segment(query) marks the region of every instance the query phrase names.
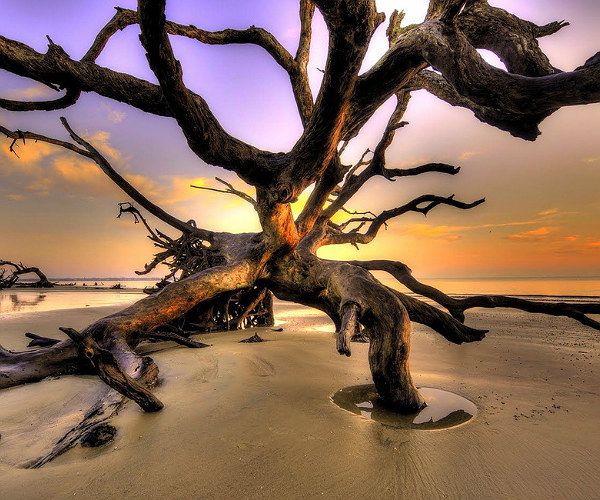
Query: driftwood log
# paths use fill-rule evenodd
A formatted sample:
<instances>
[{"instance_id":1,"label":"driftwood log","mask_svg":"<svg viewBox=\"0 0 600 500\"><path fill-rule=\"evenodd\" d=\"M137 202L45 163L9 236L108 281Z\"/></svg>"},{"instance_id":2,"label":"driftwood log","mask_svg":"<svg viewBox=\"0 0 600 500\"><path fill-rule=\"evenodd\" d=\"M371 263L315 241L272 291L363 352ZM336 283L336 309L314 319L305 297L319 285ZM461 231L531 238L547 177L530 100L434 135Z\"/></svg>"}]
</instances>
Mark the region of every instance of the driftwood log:
<instances>
[{"instance_id":1,"label":"driftwood log","mask_svg":"<svg viewBox=\"0 0 600 500\"><path fill-rule=\"evenodd\" d=\"M504 307L568 317L599 330L600 324L588 315L600 313L600 304L554 304L494 296L455 299L414 279L405 264L387 262L339 262L320 259L316 252L322 245L369 244L390 221L410 211L425 214L441 205L466 210L479 206L485 200L463 201L450 194L426 194L379 213L349 211L347 203L372 177L381 176L391 181L422 175L457 175L460 168L438 162L401 169L386 166L386 152L398 130L407 125L402 119L413 90L424 89L451 104L470 109L479 120L524 140L535 140L540 122L562 107L600 102L600 57L595 55L575 71L565 72L553 67L538 45L538 38L554 34L569 24L561 21L539 26L479 0L431 0L423 23L403 27L401 13L395 12L386 24L390 50L369 70L359 73L372 36L385 20L373 0L299 0L300 27L299 49L292 55L268 31L257 27L211 32L165 19L165 0L138 0L137 11L119 8L80 61L74 59L52 40L43 54L25 44L0 36L0 68L65 92L57 100L42 102L20 102L0 98L0 107L11 111L55 110L74 105L82 92L92 92L177 122L191 150L205 162L232 172L257 190L255 199L245 195L258 214L262 229L258 234L218 233L176 218L135 190L90 143L84 140L62 119L69 141L2 127L12 150L29 140L45 141L93 160L135 204L183 234L174 247L195 246L194 257L203 263L130 307L95 322L80 332L64 329L70 339L26 352L10 352L0 347L0 389L60 374L94 371L105 383L150 412L163 407L150 390L158 369L152 360L135 352L140 343L167 333L182 335L168 326L195 310L196 321L214 302L241 292L255 294L245 302L249 307L267 289L280 298L318 308L329 315L338 329L337 352L350 356L349 337L360 331L370 338L369 359L374 382L384 402L400 411L414 411L424 405L409 372L411 321L424 324L455 344L482 340L486 332L464 325L464 311L472 307ZM173 54L169 36L183 36L207 44L254 44L263 48L287 72L304 130L290 152L263 151L227 133L203 98L185 86L182 67ZM142 45L158 85L94 63L112 35L130 25L139 25ZM380 106L394 96L397 104L379 143L353 166L344 163L341 152ZM321 87L313 100L307 72L314 10L318 7L329 31L329 50ZM437 302L443 309L382 285L369 271L382 269L391 273L408 289ZM509 71L490 66L477 51L478 47L491 50L502 59ZM300 215L294 219L290 205L309 187L313 189ZM169 237L154 232L155 241L167 253L174 244ZM349 215L346 223L331 222L340 211ZM230 317L245 321L248 316L238 312ZM233 328L228 315L221 321ZM237 194L225 183L227 193ZM214 322L215 313L204 316Z\"/></svg>"},{"instance_id":2,"label":"driftwood log","mask_svg":"<svg viewBox=\"0 0 600 500\"><path fill-rule=\"evenodd\" d=\"M44 273L37 267L26 266L22 264L0 259L0 289L10 288L15 286L37 288L50 288L54 287L54 283L50 281ZM26 282L20 281L20 277L33 274L37 276L37 281L31 282Z\"/></svg>"}]
</instances>

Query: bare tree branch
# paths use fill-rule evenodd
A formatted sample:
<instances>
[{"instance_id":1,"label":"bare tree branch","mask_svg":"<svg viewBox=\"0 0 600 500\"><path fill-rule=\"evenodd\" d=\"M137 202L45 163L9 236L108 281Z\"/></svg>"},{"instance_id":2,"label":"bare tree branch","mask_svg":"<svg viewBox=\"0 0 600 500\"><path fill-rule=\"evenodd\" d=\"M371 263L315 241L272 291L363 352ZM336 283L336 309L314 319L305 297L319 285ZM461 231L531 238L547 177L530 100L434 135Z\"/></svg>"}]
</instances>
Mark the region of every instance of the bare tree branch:
<instances>
[{"instance_id":1,"label":"bare tree branch","mask_svg":"<svg viewBox=\"0 0 600 500\"><path fill-rule=\"evenodd\" d=\"M572 72L555 74L541 77L531 77L508 73L486 63L471 44L468 37L459 30L458 24L431 18L422 24L403 31L394 45L373 68L362 75L357 83L351 108L354 113L348 118L343 138L353 137L376 109L395 92L405 87L416 74L430 65L438 69L459 94L481 107L488 108L487 116L492 116L495 110L499 116L494 120L485 121L518 137L533 140L539 134L538 123L561 107L600 101L600 66L590 63ZM540 29L541 36L546 30Z\"/></svg>"},{"instance_id":2,"label":"bare tree branch","mask_svg":"<svg viewBox=\"0 0 600 500\"><path fill-rule=\"evenodd\" d=\"M6 260L0 260L0 289L5 288L9 288L15 285L21 276L29 274L34 274L38 276L38 281L31 284L32 287L41 288L50 288L54 287L54 283L50 282L46 275L37 267L26 266L21 263L17 263ZM5 267L12 267L11 275L7 278L5 278L5 273L3 269Z\"/></svg>"},{"instance_id":3,"label":"bare tree branch","mask_svg":"<svg viewBox=\"0 0 600 500\"><path fill-rule=\"evenodd\" d=\"M94 161L107 176L130 197L159 219L173 227L187 233L191 233L206 240L211 241L213 233L204 229L198 228L192 224L181 221L149 200L118 173L114 169L102 154L89 143L75 133L70 126L64 116L60 121L71 137L78 145L31 132L11 131L0 125L0 132L15 141L22 140L24 144L26 139L44 142L62 147Z\"/></svg>"},{"instance_id":4,"label":"bare tree branch","mask_svg":"<svg viewBox=\"0 0 600 500\"><path fill-rule=\"evenodd\" d=\"M469 203L462 202L454 199L454 195L447 197L443 197L435 195L423 195L399 207L389 210L383 212L375 218L365 217L357 217L349 220L340 226L342 229L353 223L368 223L370 228L364 233L359 233L357 229L348 233L336 233L330 232L323 241L323 245L333 244L356 243L366 244L372 241L378 233L379 229L391 219L409 212L416 212L426 215L434 208L440 205L446 205L465 210L473 208L485 202L485 198Z\"/></svg>"},{"instance_id":5,"label":"bare tree branch","mask_svg":"<svg viewBox=\"0 0 600 500\"><path fill-rule=\"evenodd\" d=\"M256 200L246 193L242 191L235 189L231 183L227 182L222 179L215 177L218 182L226 186L226 189L210 188L212 187L191 185L192 188L211 191L220 193L231 194L239 197L245 201L249 203L256 209L257 207Z\"/></svg>"},{"instance_id":6,"label":"bare tree branch","mask_svg":"<svg viewBox=\"0 0 600 500\"><path fill-rule=\"evenodd\" d=\"M487 0L469 0L457 21L459 30L467 36L470 44L477 48L487 49L497 54L504 63L510 73L531 76L543 76L559 72L550 62L539 46L537 38L555 33L570 23L564 21L554 22L544 26L539 26L531 22L523 20L512 14L502 9L490 6Z\"/></svg>"},{"instance_id":7,"label":"bare tree branch","mask_svg":"<svg viewBox=\"0 0 600 500\"><path fill-rule=\"evenodd\" d=\"M589 327L600 330L600 322L586 316L588 314L600 314L600 303L575 303L533 301L515 297L496 295L476 295L459 298L452 297L431 286L422 283L413 277L410 268L403 263L384 260L375 260L373 261L352 261L351 264L370 270L379 270L387 272L393 276L401 283L413 292L431 299L444 307L457 319L462 322L465 320L464 312L469 309L478 307L485 308L511 308L533 313L540 313L549 315L569 317Z\"/></svg>"}]
</instances>

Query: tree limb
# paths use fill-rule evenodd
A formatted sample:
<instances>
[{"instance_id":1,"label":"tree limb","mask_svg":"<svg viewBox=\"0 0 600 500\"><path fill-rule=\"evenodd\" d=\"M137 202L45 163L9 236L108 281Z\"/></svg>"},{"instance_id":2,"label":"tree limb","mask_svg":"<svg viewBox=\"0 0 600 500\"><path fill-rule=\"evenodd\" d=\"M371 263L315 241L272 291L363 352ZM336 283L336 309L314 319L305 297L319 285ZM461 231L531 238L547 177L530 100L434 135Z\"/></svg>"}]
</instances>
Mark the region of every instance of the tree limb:
<instances>
[{"instance_id":1,"label":"tree limb","mask_svg":"<svg viewBox=\"0 0 600 500\"><path fill-rule=\"evenodd\" d=\"M465 210L473 208L485 202L485 198L469 203L462 202L454 199L454 195L447 197L427 194L419 197L399 207L389 210L384 211L375 218L365 217L355 217L338 226L342 229L353 223L368 223L370 228L364 233L359 233L357 229L347 233L333 232L329 232L325 237L321 244L325 245L350 243L353 244L366 244L372 241L378 233L379 229L391 219L409 212L415 212L427 215L430 210L440 205L446 205Z\"/></svg>"},{"instance_id":2,"label":"tree limb","mask_svg":"<svg viewBox=\"0 0 600 500\"><path fill-rule=\"evenodd\" d=\"M403 263L385 260L374 260L372 261L352 261L351 264L370 270L379 270L387 272L393 276L401 283L413 292L428 298L443 306L457 319L462 322L465 320L464 312L469 309L478 307L487 308L511 308L533 313L539 313L556 316L565 316L573 319L596 330L600 330L600 322L586 316L588 314L600 314L600 303L581 303L573 304L561 302L553 302L533 301L515 297L496 295L476 295L463 298L454 298L431 286L422 283L413 277L410 268Z\"/></svg>"},{"instance_id":3,"label":"tree limb","mask_svg":"<svg viewBox=\"0 0 600 500\"><path fill-rule=\"evenodd\" d=\"M192 224L181 221L149 200L116 171L104 156L88 142L75 133L65 118L61 117L61 123L71 137L78 145L68 142L29 132L11 131L0 125L0 132L13 140L13 145L18 139L25 143L26 139L44 142L62 147L94 161L107 176L132 199L158 218L169 225L184 232L191 233L208 241L213 238L213 232L196 227Z\"/></svg>"},{"instance_id":4,"label":"tree limb","mask_svg":"<svg viewBox=\"0 0 600 500\"><path fill-rule=\"evenodd\" d=\"M191 185L192 188L211 191L220 193L231 194L237 196L245 201L249 203L256 209L257 207L256 200L249 195L242 191L235 189L232 184L222 179L215 177L218 182L226 186L226 189L210 188L212 187Z\"/></svg>"}]
</instances>

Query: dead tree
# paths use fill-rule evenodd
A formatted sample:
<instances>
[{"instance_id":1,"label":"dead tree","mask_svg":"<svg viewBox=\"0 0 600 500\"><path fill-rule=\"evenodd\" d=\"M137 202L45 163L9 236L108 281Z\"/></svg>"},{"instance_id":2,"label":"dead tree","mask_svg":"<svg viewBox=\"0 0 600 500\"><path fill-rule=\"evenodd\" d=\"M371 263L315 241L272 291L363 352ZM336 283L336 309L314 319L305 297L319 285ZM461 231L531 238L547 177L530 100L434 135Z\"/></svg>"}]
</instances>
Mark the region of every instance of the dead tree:
<instances>
[{"instance_id":1,"label":"dead tree","mask_svg":"<svg viewBox=\"0 0 600 500\"><path fill-rule=\"evenodd\" d=\"M0 387L14 386L57 374L93 371L110 386L135 401L147 412L163 408L149 388L159 372L154 361L135 352L140 342L159 335L166 324L224 294L255 288L272 290L277 297L317 308L328 314L338 329L337 348L340 354L350 355L348 339L361 325L370 339L369 358L374 383L385 403L401 411L414 411L424 404L409 374L411 320L428 326L453 343L480 341L486 332L463 325L464 311L471 307L508 307L569 317L600 330L600 324L587 315L600 313L600 304L552 304L495 296L454 299L413 279L407 266L391 262L343 262L322 260L315 253L321 245L368 244L391 219L411 211L425 214L441 205L467 210L485 201L464 202L451 195L426 194L378 214L357 214L341 225L331 222L370 178L380 176L395 182L398 178L433 174L456 175L458 167L435 163L407 169L388 168L385 158L414 89L424 89L453 105L470 109L479 120L529 141L539 136L538 124L561 107L600 101L600 54L593 57L575 71L563 72L553 66L540 48L537 39L555 33L568 24L557 21L541 27L479 0L431 0L423 23L402 27L402 13L394 12L386 26L390 49L369 71L358 74L373 34L385 20L373 0L299 0L301 34L297 51L292 55L267 31L258 27L214 32L165 20L165 0L139 0L137 12L121 8L100 32L83 58L76 61L51 40L44 55L22 43L0 36L0 68L65 92L58 100L42 102L0 101L0 106L11 111L55 110L74 105L82 92L93 92L152 114L175 119L193 152L203 161L232 172L256 189L255 207L263 230L257 234L220 234L174 218L128 184L91 145L75 133L63 119L71 140L56 139L29 132L0 129L12 142L36 140L58 145L92 160L138 205L178 230L219 251L222 261L174 282L124 310L96 321L80 332L62 329L71 338L48 347L24 352L0 351ZM223 128L204 99L185 86L182 67L173 54L169 36L184 36L206 44L254 44L263 48L288 74L304 130L293 149L285 153L261 150L232 136ZM135 24L141 28L141 43L158 84L94 64L113 33ZM356 165L345 165L339 153L384 102L395 96L397 104L379 144ZM313 101L307 73L314 8L320 9L329 32L329 52L318 97ZM412 291L433 299L449 313L380 284L369 271L387 269ZM508 72L491 66L482 59L476 48L492 50L505 62ZM309 186L313 189L300 215L294 220L290 206ZM169 338L186 342L173 333Z\"/></svg>"},{"instance_id":2,"label":"dead tree","mask_svg":"<svg viewBox=\"0 0 600 500\"><path fill-rule=\"evenodd\" d=\"M16 263L4 260L0 260L0 289L6 288L10 288L15 286L37 288L51 288L55 286L38 267L32 267L26 266L21 263ZM33 273L37 276L38 280L34 282L27 282L19 281L20 277Z\"/></svg>"}]
</instances>

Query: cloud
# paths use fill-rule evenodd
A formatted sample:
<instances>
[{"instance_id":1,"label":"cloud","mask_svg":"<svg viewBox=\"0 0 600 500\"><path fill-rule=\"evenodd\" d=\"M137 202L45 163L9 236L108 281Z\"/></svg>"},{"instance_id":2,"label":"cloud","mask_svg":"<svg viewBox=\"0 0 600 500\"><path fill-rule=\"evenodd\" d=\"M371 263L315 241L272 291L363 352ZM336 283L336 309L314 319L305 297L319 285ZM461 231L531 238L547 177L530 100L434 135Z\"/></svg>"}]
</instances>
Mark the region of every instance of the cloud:
<instances>
[{"instance_id":1,"label":"cloud","mask_svg":"<svg viewBox=\"0 0 600 500\"><path fill-rule=\"evenodd\" d=\"M455 233L469 228L462 226L432 226L425 224L414 224L406 228L404 234L422 239L443 239L447 241L455 241L461 238L461 236Z\"/></svg>"},{"instance_id":2,"label":"cloud","mask_svg":"<svg viewBox=\"0 0 600 500\"><path fill-rule=\"evenodd\" d=\"M36 179L26 186L26 189L41 195L47 195L54 184L53 180L47 177L41 177L43 178Z\"/></svg>"},{"instance_id":3,"label":"cloud","mask_svg":"<svg viewBox=\"0 0 600 500\"><path fill-rule=\"evenodd\" d=\"M564 238L566 241L573 242L577 241L579 238L579 236L577 235L569 235Z\"/></svg>"},{"instance_id":4,"label":"cloud","mask_svg":"<svg viewBox=\"0 0 600 500\"><path fill-rule=\"evenodd\" d=\"M96 164L86 159L74 156L60 156L54 160L54 170L62 180L70 184L91 186L100 185L101 174L99 169Z\"/></svg>"},{"instance_id":5,"label":"cloud","mask_svg":"<svg viewBox=\"0 0 600 500\"><path fill-rule=\"evenodd\" d=\"M553 209L549 209L539 212L537 215L544 217L552 216L558 214L559 212L560 211L556 208L551 208Z\"/></svg>"},{"instance_id":6,"label":"cloud","mask_svg":"<svg viewBox=\"0 0 600 500\"><path fill-rule=\"evenodd\" d=\"M596 156L592 157L588 157L583 159L583 162L590 164L596 163L600 161L600 156Z\"/></svg>"},{"instance_id":7,"label":"cloud","mask_svg":"<svg viewBox=\"0 0 600 500\"><path fill-rule=\"evenodd\" d=\"M122 153L109 143L111 135L109 131L100 130L92 134L85 134L83 137L97 149L110 161L118 163L122 163L124 160Z\"/></svg>"},{"instance_id":8,"label":"cloud","mask_svg":"<svg viewBox=\"0 0 600 500\"><path fill-rule=\"evenodd\" d=\"M139 191L147 197L157 200L162 194L161 188L156 181L145 175L141 174L136 174L130 173L122 176L135 187Z\"/></svg>"},{"instance_id":9,"label":"cloud","mask_svg":"<svg viewBox=\"0 0 600 500\"><path fill-rule=\"evenodd\" d=\"M515 227L531 225L538 223L539 221L531 220L533 221L514 221L499 223L494 223L466 226L449 226L447 225L433 226L426 224L414 224L409 226L402 230L402 234L409 235L418 238L432 238L445 239L448 241L455 241L461 238L457 233L481 230L489 230L497 228L511 227Z\"/></svg>"},{"instance_id":10,"label":"cloud","mask_svg":"<svg viewBox=\"0 0 600 500\"><path fill-rule=\"evenodd\" d=\"M46 98L53 97L57 93L50 88L40 84L36 84L23 89L17 89L9 91L7 95L9 99L16 100L24 100L28 101L42 98Z\"/></svg>"},{"instance_id":11,"label":"cloud","mask_svg":"<svg viewBox=\"0 0 600 500\"><path fill-rule=\"evenodd\" d=\"M508 239L520 241L538 241L543 239L549 235L555 232L558 228L554 227L548 227L544 226L532 230L519 233L512 234L507 237Z\"/></svg>"},{"instance_id":12,"label":"cloud","mask_svg":"<svg viewBox=\"0 0 600 500\"><path fill-rule=\"evenodd\" d=\"M13 147L16 153L10 152L10 147L12 140L8 138L0 147L0 154L10 161L6 162L0 162L0 170L8 173L23 172L30 175L42 174L42 170L38 163L57 151L56 147L46 143L27 140L24 145L22 141L16 141Z\"/></svg>"},{"instance_id":13,"label":"cloud","mask_svg":"<svg viewBox=\"0 0 600 500\"><path fill-rule=\"evenodd\" d=\"M10 194L6 195L6 198L11 201L23 201L25 198L25 196L21 194L13 193L8 193Z\"/></svg>"},{"instance_id":14,"label":"cloud","mask_svg":"<svg viewBox=\"0 0 600 500\"><path fill-rule=\"evenodd\" d=\"M110 122L114 124L121 123L128 115L123 111L117 110L108 104L104 103L103 106L107 113L107 117Z\"/></svg>"},{"instance_id":15,"label":"cloud","mask_svg":"<svg viewBox=\"0 0 600 500\"><path fill-rule=\"evenodd\" d=\"M600 241L596 241L592 242L589 242L587 246L591 248L600 248Z\"/></svg>"},{"instance_id":16,"label":"cloud","mask_svg":"<svg viewBox=\"0 0 600 500\"><path fill-rule=\"evenodd\" d=\"M461 153L458 158L459 161L466 161L471 159L481 154L481 152L477 151L466 151L462 153Z\"/></svg>"}]
</instances>

